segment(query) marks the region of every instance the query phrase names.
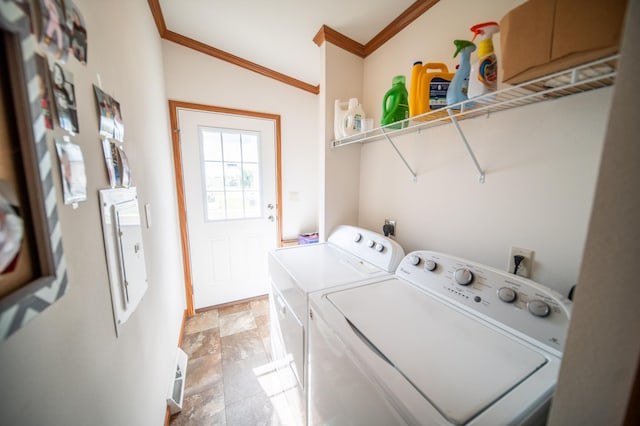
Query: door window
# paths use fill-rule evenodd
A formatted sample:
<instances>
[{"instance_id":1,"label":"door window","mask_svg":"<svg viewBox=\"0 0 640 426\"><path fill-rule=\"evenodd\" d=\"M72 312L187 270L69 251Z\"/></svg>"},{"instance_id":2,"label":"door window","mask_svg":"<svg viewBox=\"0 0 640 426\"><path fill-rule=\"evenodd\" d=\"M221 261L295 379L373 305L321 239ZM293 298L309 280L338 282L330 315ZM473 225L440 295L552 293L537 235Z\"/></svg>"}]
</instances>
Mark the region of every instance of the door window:
<instances>
[{"instance_id":1,"label":"door window","mask_svg":"<svg viewBox=\"0 0 640 426\"><path fill-rule=\"evenodd\" d=\"M261 187L259 153L259 132L203 127L199 127L199 134L201 153L203 177L205 216L207 221L214 221L236 219L258 218L262 216L261 201Z\"/></svg>"}]
</instances>

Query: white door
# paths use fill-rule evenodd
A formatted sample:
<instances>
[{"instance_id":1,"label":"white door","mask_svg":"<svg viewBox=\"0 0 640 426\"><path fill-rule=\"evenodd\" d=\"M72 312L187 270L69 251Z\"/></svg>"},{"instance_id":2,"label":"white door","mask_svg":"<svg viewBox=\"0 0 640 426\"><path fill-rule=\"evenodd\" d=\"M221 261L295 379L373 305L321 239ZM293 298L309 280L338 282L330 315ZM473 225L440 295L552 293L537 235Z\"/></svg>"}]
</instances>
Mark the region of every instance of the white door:
<instances>
[{"instance_id":1,"label":"white door","mask_svg":"<svg viewBox=\"0 0 640 426\"><path fill-rule=\"evenodd\" d=\"M193 304L196 309L267 294L268 288L266 259L268 250L277 247L275 121L269 119L185 109L178 109L182 163L193 291Z\"/></svg>"}]
</instances>

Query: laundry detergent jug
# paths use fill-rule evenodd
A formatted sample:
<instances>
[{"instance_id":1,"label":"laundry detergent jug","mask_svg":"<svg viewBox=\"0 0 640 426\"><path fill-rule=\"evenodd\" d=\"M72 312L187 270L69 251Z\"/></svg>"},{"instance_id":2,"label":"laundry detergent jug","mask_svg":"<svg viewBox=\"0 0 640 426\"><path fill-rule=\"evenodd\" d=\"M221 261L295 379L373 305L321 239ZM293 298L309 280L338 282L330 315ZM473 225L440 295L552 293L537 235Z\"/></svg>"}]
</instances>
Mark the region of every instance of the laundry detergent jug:
<instances>
[{"instance_id":1,"label":"laundry detergent jug","mask_svg":"<svg viewBox=\"0 0 640 426\"><path fill-rule=\"evenodd\" d=\"M388 90L384 96L382 104L382 114L381 125L394 129L399 129L408 126L406 122L391 124L409 118L409 98L405 83L406 79L404 75L394 76L392 80L392 87Z\"/></svg>"}]
</instances>

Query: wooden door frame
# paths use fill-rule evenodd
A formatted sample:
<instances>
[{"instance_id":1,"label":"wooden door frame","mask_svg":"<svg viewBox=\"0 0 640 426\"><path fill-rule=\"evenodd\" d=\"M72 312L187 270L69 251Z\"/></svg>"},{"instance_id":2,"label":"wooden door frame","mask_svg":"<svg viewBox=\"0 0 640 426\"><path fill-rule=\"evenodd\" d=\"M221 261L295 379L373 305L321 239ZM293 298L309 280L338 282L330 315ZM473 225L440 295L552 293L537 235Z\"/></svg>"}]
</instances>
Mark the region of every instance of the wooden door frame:
<instances>
[{"instance_id":1,"label":"wooden door frame","mask_svg":"<svg viewBox=\"0 0 640 426\"><path fill-rule=\"evenodd\" d=\"M193 291L191 267L191 261L186 213L186 205L182 161L180 146L180 131L178 123L178 109L186 109L198 112L206 112L227 114L252 118L259 118L273 120L275 129L276 188L277 206L277 245L282 246L282 192L281 169L281 120L280 115L208 105L173 100L169 100L171 132L177 198L183 260L186 302L186 316L193 316L195 312L193 301Z\"/></svg>"}]
</instances>

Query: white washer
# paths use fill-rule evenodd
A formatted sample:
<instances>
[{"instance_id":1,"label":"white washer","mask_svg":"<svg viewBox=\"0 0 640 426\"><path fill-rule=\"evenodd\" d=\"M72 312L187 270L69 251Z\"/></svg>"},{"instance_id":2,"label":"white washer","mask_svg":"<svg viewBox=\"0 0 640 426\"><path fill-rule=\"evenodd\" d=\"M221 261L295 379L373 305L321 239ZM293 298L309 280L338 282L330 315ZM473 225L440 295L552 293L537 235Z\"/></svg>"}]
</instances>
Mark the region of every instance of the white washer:
<instances>
[{"instance_id":1,"label":"white washer","mask_svg":"<svg viewBox=\"0 0 640 426\"><path fill-rule=\"evenodd\" d=\"M557 378L570 314L570 302L559 294L530 280L469 261L430 251L417 251L405 256L394 276L317 292L310 296L310 319L309 424L387 425L503 425L544 424Z\"/></svg>"},{"instance_id":2,"label":"white washer","mask_svg":"<svg viewBox=\"0 0 640 426\"><path fill-rule=\"evenodd\" d=\"M324 290L336 286L391 276L404 256L404 251L396 242L380 234L361 228L343 225L336 228L326 243L302 245L274 250L269 253L268 262L271 285L271 341L273 358L279 378L295 417L302 423L306 423L307 375L307 351L308 295L312 292Z\"/></svg>"}]
</instances>

